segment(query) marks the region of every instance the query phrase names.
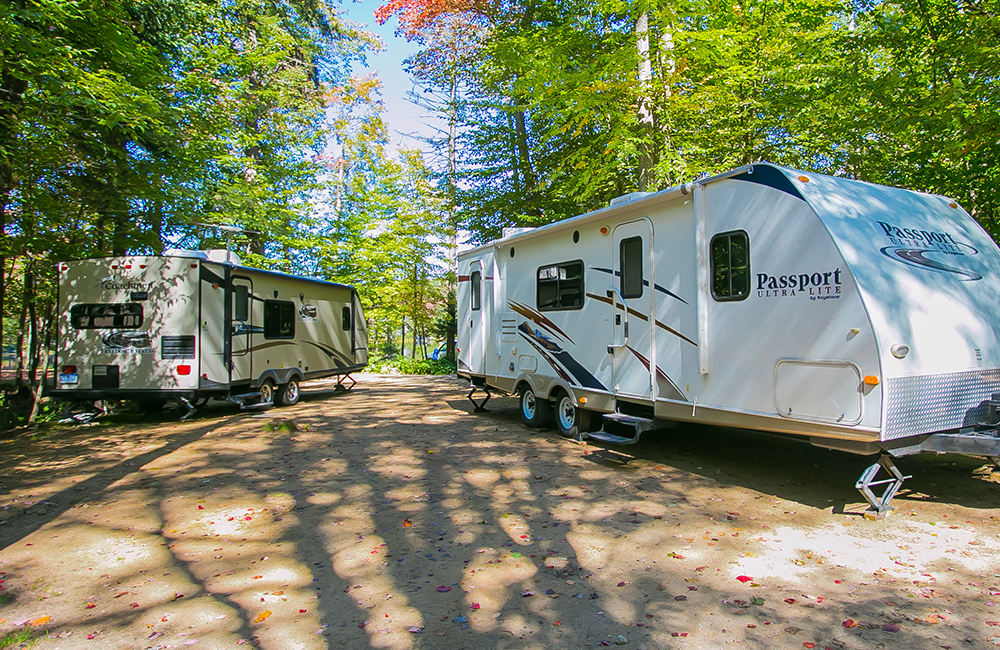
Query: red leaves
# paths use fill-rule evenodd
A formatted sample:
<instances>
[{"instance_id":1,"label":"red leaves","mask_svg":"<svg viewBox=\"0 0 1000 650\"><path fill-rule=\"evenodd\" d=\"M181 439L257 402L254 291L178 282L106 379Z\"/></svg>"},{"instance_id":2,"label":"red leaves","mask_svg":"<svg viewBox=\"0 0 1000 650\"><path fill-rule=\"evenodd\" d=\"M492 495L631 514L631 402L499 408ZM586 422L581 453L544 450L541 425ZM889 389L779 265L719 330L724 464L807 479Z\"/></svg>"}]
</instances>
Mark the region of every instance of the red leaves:
<instances>
[{"instance_id":1,"label":"red leaves","mask_svg":"<svg viewBox=\"0 0 1000 650\"><path fill-rule=\"evenodd\" d=\"M751 582L754 578L744 575L740 575L742 576L737 576L736 579L737 580L743 583Z\"/></svg>"},{"instance_id":2,"label":"red leaves","mask_svg":"<svg viewBox=\"0 0 1000 650\"><path fill-rule=\"evenodd\" d=\"M858 626L857 622L850 618L849 618L842 622L843 627L848 629L853 628Z\"/></svg>"}]
</instances>

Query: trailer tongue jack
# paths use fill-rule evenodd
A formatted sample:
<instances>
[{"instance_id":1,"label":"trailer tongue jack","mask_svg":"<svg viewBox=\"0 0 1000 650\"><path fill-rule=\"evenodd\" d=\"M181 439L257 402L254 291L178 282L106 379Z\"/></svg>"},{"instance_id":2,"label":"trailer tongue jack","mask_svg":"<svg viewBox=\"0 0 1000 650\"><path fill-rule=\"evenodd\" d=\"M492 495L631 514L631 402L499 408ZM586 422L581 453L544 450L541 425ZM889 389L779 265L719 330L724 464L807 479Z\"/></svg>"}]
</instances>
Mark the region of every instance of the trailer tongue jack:
<instances>
[{"instance_id":1,"label":"trailer tongue jack","mask_svg":"<svg viewBox=\"0 0 1000 650\"><path fill-rule=\"evenodd\" d=\"M903 476L888 454L883 454L878 461L866 469L856 483L856 487L862 494L871 507L864 513L865 519L884 519L894 508L889 503L902 486L903 482L912 476ZM886 487L880 496L876 496L871 488L885 484ZM890 476L886 479L874 480L878 475L881 468Z\"/></svg>"}]
</instances>

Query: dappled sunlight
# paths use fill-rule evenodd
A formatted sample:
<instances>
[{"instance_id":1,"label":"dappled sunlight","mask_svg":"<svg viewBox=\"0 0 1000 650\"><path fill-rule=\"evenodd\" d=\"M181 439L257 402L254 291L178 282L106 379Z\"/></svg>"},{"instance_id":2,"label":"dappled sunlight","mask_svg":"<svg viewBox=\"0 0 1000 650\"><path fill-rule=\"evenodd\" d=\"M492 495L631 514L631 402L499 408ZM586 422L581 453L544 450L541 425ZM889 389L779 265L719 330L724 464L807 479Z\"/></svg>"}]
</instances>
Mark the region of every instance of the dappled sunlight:
<instances>
[{"instance_id":1,"label":"dappled sunlight","mask_svg":"<svg viewBox=\"0 0 1000 650\"><path fill-rule=\"evenodd\" d=\"M405 650L580 648L614 644L621 634L632 648L802 647L804 641L828 646L832 640L807 638L796 630L823 627L863 648L894 640L877 628L844 632L840 622L849 616L873 624L898 619L910 625L902 647L935 647L933 635L971 635L956 613L949 628L909 622L952 607L959 577L964 585L999 572L1000 542L970 525L987 510L927 503L939 521L903 514L874 525L806 503L793 488L754 482L760 470L750 468L735 486L716 477L738 472L711 456L731 453L737 468L755 456L735 450L705 451L689 462L669 446L639 445L626 456L517 426L515 409L476 417L456 410L441 412L440 401L454 398L456 381L446 379L378 378L362 393L312 401L265 416L187 426L175 448L143 439L143 449L163 450L138 462L124 448L100 450L100 479L56 476L65 493L51 495L47 485L19 484L10 492L10 508L53 509L38 525L0 551L6 598L0 618L18 622L52 614L51 635L67 634L58 647L231 647L240 642L267 650L346 648ZM13 454L5 467L15 476L20 462ZM810 450L808 468L828 457ZM946 517L960 509L964 523ZM977 599L977 617L989 615ZM793 470L777 470L787 482Z\"/></svg>"},{"instance_id":2,"label":"dappled sunlight","mask_svg":"<svg viewBox=\"0 0 1000 650\"><path fill-rule=\"evenodd\" d=\"M532 560L519 552L514 555L510 553L501 553L491 547L477 550L465 570L462 585L466 592L465 603L472 613L469 615L471 627L478 632L492 631L496 628L503 609L510 597L529 597L511 593L511 586L522 586L524 591L531 591L532 587L530 580L538 571Z\"/></svg>"}]
</instances>

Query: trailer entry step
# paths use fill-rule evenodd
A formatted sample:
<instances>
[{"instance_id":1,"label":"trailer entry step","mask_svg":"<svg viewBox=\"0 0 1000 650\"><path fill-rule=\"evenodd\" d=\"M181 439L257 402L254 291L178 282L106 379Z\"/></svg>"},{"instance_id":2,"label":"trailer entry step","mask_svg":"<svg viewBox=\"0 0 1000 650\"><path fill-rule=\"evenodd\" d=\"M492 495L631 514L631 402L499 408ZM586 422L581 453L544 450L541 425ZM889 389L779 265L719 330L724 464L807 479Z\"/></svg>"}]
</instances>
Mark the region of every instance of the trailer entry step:
<instances>
[{"instance_id":1,"label":"trailer entry step","mask_svg":"<svg viewBox=\"0 0 1000 650\"><path fill-rule=\"evenodd\" d=\"M625 445L636 444L639 440L643 432L654 429L656 425L655 420L629 415L617 413L604 414L602 431L588 433L587 438L617 444ZM620 431L630 429L635 433L632 437L619 435L610 431Z\"/></svg>"},{"instance_id":2,"label":"trailer entry step","mask_svg":"<svg viewBox=\"0 0 1000 650\"><path fill-rule=\"evenodd\" d=\"M603 431L596 432L591 432L587 434L587 438L615 444L626 445L635 444L638 440L638 438L630 438L607 433Z\"/></svg>"}]
</instances>

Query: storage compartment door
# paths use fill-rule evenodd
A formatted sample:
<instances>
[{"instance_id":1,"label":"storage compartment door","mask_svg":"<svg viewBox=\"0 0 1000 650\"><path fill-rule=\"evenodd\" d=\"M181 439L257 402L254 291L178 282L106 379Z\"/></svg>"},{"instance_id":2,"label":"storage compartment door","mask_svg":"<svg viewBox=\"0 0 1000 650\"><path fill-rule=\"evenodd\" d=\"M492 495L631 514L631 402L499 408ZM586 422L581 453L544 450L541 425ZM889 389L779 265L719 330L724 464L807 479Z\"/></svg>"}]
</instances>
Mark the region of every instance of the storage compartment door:
<instances>
[{"instance_id":1,"label":"storage compartment door","mask_svg":"<svg viewBox=\"0 0 1000 650\"><path fill-rule=\"evenodd\" d=\"M861 421L863 404L862 379L860 368L854 362L834 360L780 360L775 367L775 401L777 410L782 416L794 419L854 425Z\"/></svg>"}]
</instances>

